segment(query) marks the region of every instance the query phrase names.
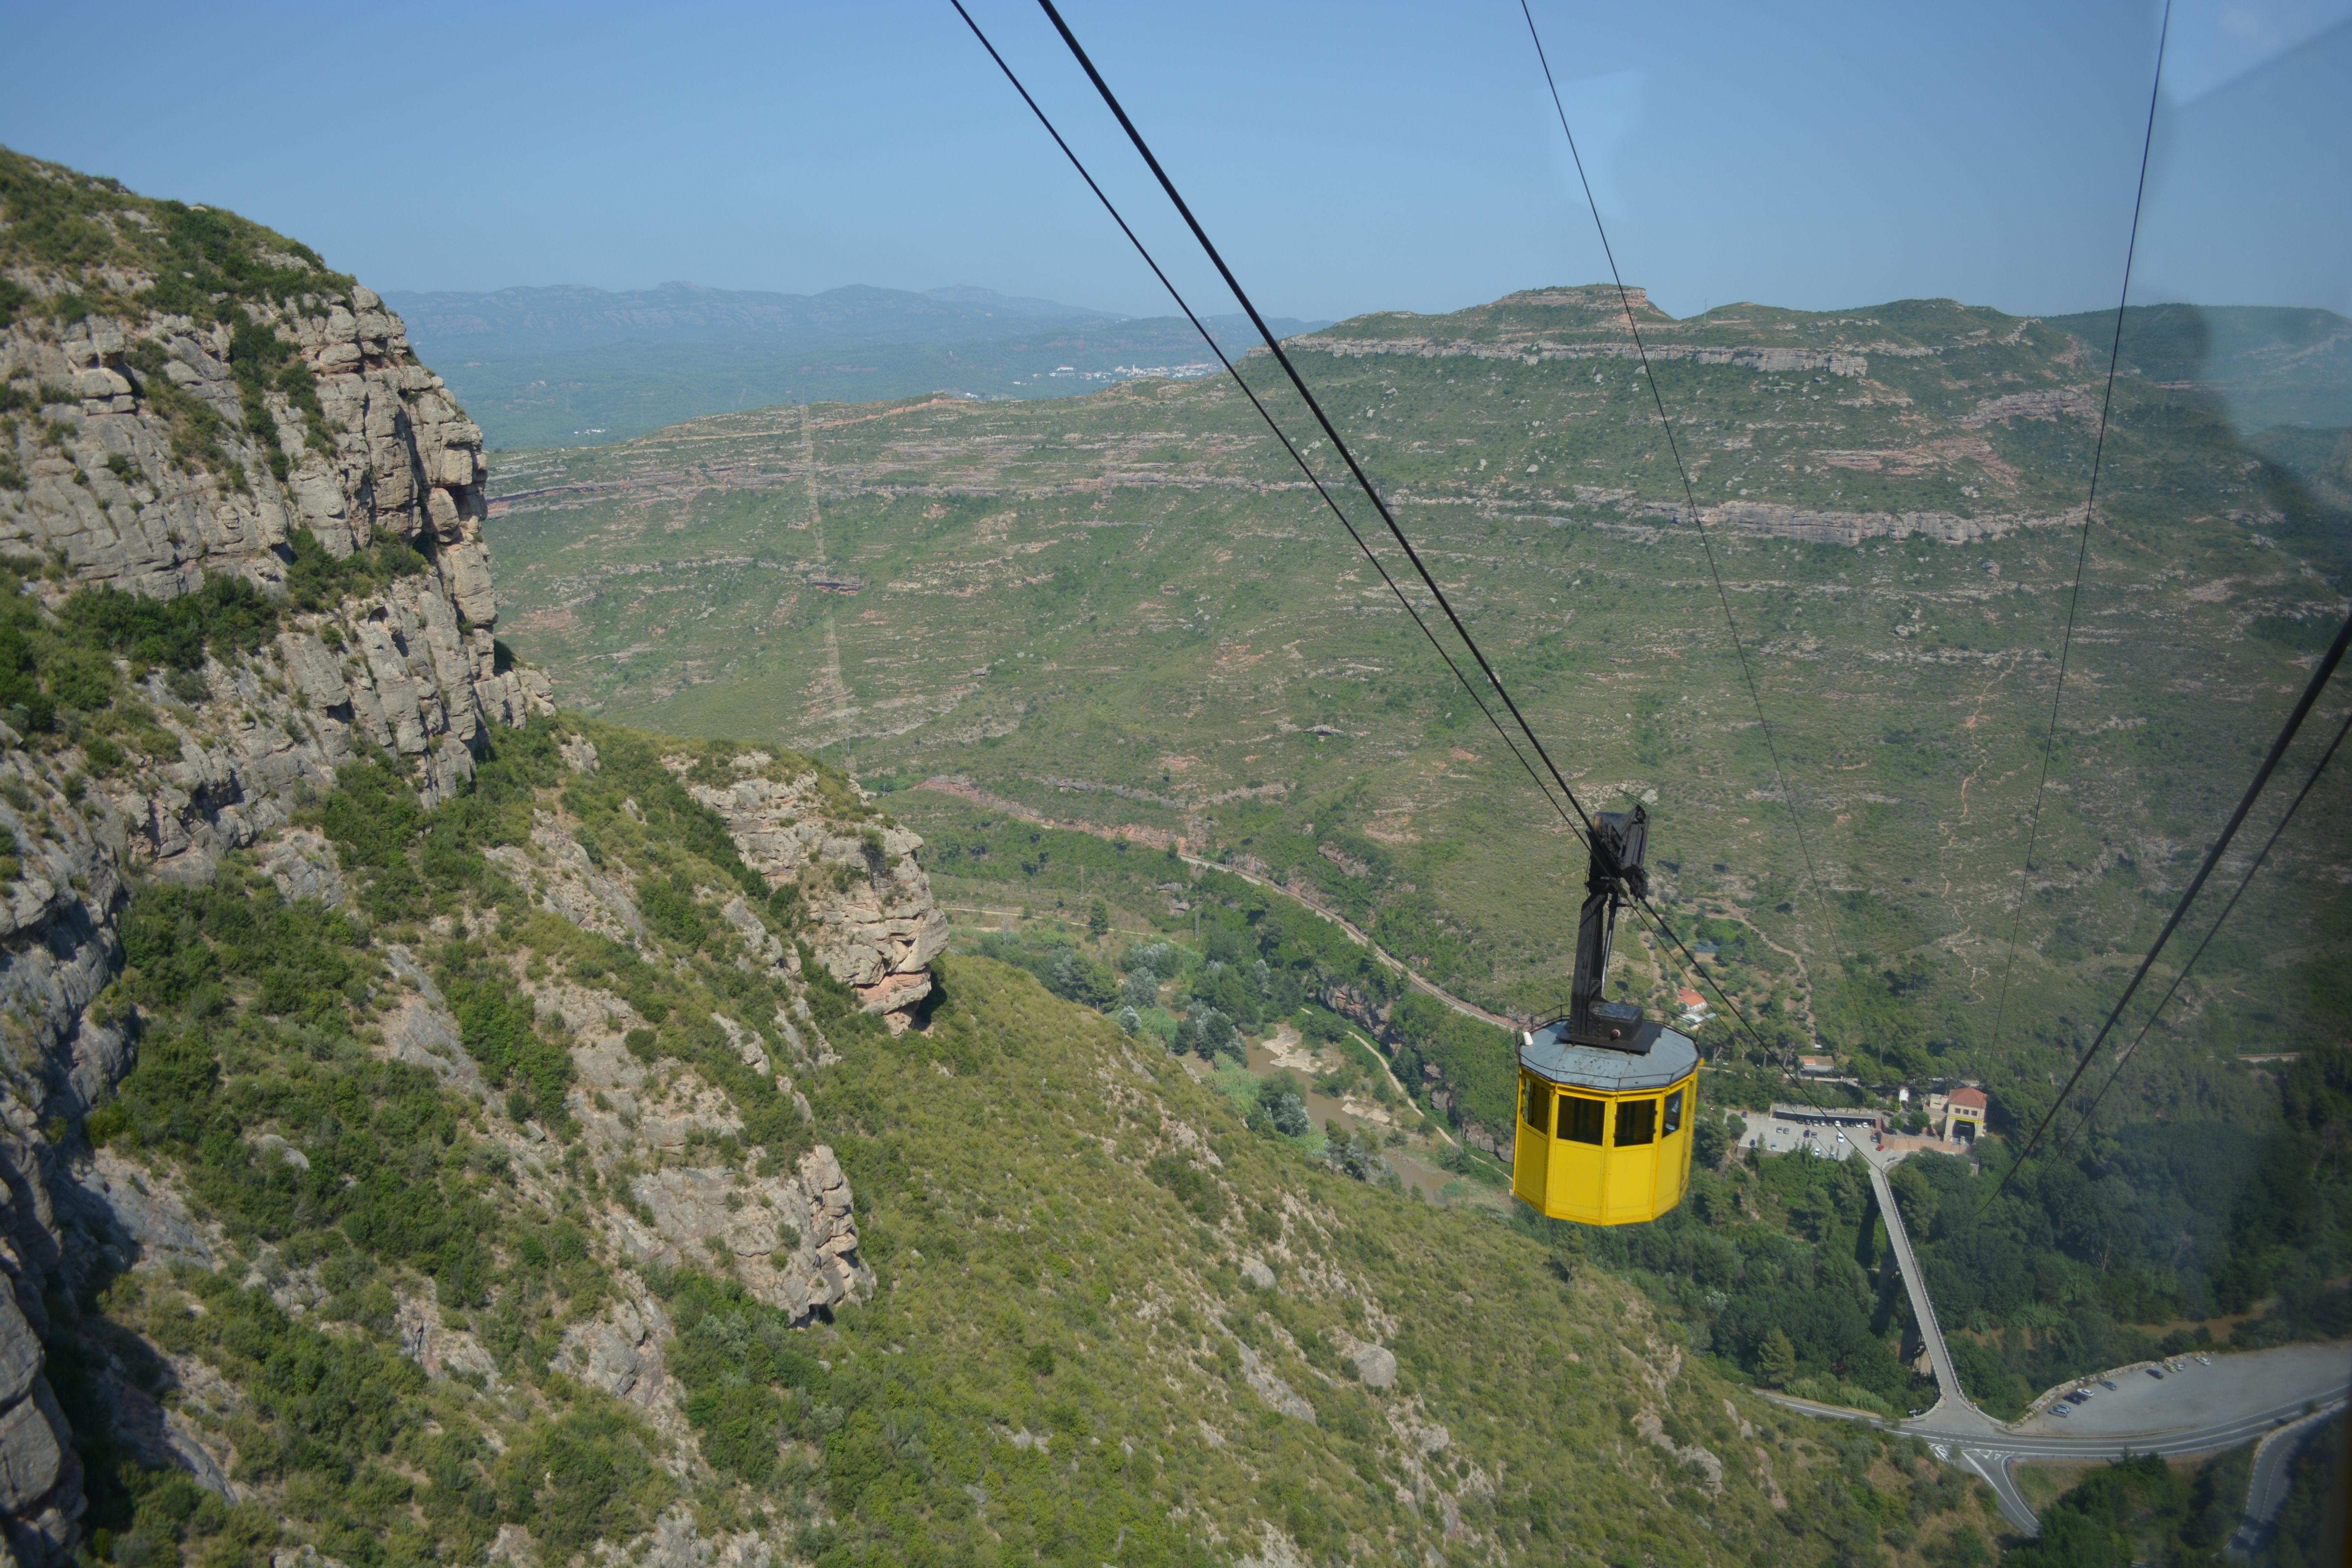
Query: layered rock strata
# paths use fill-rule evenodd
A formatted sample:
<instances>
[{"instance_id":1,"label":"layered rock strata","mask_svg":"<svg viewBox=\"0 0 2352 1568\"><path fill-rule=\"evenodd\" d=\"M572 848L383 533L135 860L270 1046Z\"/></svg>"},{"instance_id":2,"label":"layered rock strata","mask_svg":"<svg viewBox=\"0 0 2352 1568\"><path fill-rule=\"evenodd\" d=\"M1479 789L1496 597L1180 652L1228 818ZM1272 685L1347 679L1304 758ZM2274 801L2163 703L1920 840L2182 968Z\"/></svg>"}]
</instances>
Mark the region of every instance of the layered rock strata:
<instances>
[{"instance_id":1,"label":"layered rock strata","mask_svg":"<svg viewBox=\"0 0 2352 1568\"><path fill-rule=\"evenodd\" d=\"M101 769L80 743L37 748L0 721L0 814L20 869L0 892L0 1025L8 1058L0 1092L0 1180L6 1187L0 1301L0 1524L17 1560L56 1562L70 1553L83 1499L66 1422L42 1373L43 1298L78 1287L95 1260L132 1230L89 1172L67 1166L58 1140L131 1064L136 1026L92 1008L121 962L115 924L134 871L203 879L226 850L261 843L370 747L407 759L427 805L447 796L467 776L491 725L515 725L550 702L545 679L509 663L492 635L498 611L481 526L481 437L433 374L411 358L400 323L366 289L335 289L283 305L239 308L314 374L317 416L271 389L266 427L253 428L228 363L231 329L183 316L91 317L62 328L31 311L0 333L0 378L37 416L6 425L18 488L0 487L0 552L51 606L99 586L168 600L229 575L282 600L304 532L334 560L394 538L425 556L424 568L310 614L280 613L280 632L248 657L208 659L193 681L150 674L133 691L169 742ZM314 835L291 835L267 849L265 866L289 897L340 897L332 852ZM209 454L175 456L173 410L190 398L210 411L217 427ZM38 296L67 291L62 281L16 271L10 279Z\"/></svg>"},{"instance_id":2,"label":"layered rock strata","mask_svg":"<svg viewBox=\"0 0 2352 1568\"><path fill-rule=\"evenodd\" d=\"M79 1138L79 1122L134 1065L139 1023L106 1001L123 958L116 929L137 875L203 881L238 848L285 898L351 908L350 885L332 841L291 819L356 759L390 754L430 808L461 789L493 731L552 710L548 682L511 661L493 634L499 611L485 544L482 434L410 352L403 325L374 293L326 272L298 245L237 231L269 284L230 266L250 300L214 292L191 315L136 308L178 253L131 244L79 273L26 264L0 222L0 557L49 610L105 589L166 602L236 579L274 602L268 639L175 671L118 658L108 725L128 719L139 743L115 746L79 704L28 742L33 711L0 708L0 1563L59 1568L73 1557L85 1503L71 1428L45 1374L46 1306L122 1268L216 1267L242 1257L163 1166L143 1170ZM670 1325L632 1267L717 1261L798 1324L870 1292L849 1184L831 1149L819 1143L782 1172L734 1145L742 1118L710 1074L645 1049L648 1020L622 997L531 973L517 982L571 1048L577 1081L566 1105L583 1139L565 1148L534 1121L482 1119L523 1204L555 1210L584 1153L615 1193L604 1219L622 1299L567 1333L560 1361L579 1378L637 1405L688 1455L695 1443L660 1364ZM822 963L902 1027L947 933L906 832L869 825L814 777L722 791L740 845L773 880L801 886ZM528 843L488 852L543 909L654 957L632 872L585 853L563 813L542 808ZM723 917L792 999L772 1020L710 1017L746 1066L805 1124L814 1119L800 1081L838 1059L810 1022L797 956L750 903L728 895ZM390 981L373 1048L478 1100L493 1092L447 1000L406 947L375 942ZM176 1467L233 1501L232 1458L112 1366L92 1372L92 1402L140 1463ZM426 1374L495 1383L499 1363L429 1299L401 1299L393 1331ZM155 209L103 183L16 159L10 173L132 203L89 220L116 236L159 234ZM317 1310L325 1299L318 1267L277 1258L265 1243L253 1276L289 1314ZM176 1359L183 1394L225 1419L245 1397L198 1361ZM293 1166L309 1160L292 1135L261 1134L255 1149ZM593 743L569 734L562 755L582 773L598 768Z\"/></svg>"},{"instance_id":3,"label":"layered rock strata","mask_svg":"<svg viewBox=\"0 0 2352 1568\"><path fill-rule=\"evenodd\" d=\"M689 784L689 794L724 819L744 861L772 886L798 885L809 902L812 953L834 978L856 989L864 1007L902 1030L932 987L928 966L948 942L949 921L933 900L927 875L915 858L923 840L903 827L830 820L823 812L816 774L782 781L753 772L728 785ZM739 766L764 767L765 757L740 758Z\"/></svg>"},{"instance_id":4,"label":"layered rock strata","mask_svg":"<svg viewBox=\"0 0 2352 1568\"><path fill-rule=\"evenodd\" d=\"M1463 340L1441 341L1410 337L1359 339L1310 335L1286 340L1285 347L1293 352L1318 352L1349 358L1385 355L1517 362L1526 365L1596 359L1642 362L1685 362L1701 365L1727 365L1761 374L1827 373L1843 378L1867 375L1868 356L1843 352L1774 345L1732 346L1643 341L1559 342L1549 339L1500 342Z\"/></svg>"}]
</instances>

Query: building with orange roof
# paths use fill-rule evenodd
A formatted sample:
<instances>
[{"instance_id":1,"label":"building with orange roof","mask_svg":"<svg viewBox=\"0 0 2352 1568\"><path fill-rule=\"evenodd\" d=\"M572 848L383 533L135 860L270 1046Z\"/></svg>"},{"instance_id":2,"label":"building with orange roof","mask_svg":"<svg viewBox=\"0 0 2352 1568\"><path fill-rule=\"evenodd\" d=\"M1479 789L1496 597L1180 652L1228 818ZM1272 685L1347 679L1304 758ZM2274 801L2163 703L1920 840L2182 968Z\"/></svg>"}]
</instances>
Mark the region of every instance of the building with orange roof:
<instances>
[{"instance_id":1,"label":"building with orange roof","mask_svg":"<svg viewBox=\"0 0 2352 1568\"><path fill-rule=\"evenodd\" d=\"M1939 1136L1947 1142L1973 1142L1984 1128L1990 1102L1984 1091L1977 1086L1965 1086L1955 1089L1945 1100Z\"/></svg>"}]
</instances>

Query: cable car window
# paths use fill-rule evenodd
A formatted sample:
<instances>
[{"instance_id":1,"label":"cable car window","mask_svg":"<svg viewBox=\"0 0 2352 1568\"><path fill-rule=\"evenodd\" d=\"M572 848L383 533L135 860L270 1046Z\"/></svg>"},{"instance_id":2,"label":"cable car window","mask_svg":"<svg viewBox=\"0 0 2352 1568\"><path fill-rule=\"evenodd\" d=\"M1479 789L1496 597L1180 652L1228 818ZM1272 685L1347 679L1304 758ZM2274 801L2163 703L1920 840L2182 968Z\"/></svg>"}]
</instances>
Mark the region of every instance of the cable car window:
<instances>
[{"instance_id":1,"label":"cable car window","mask_svg":"<svg viewBox=\"0 0 2352 1568\"><path fill-rule=\"evenodd\" d=\"M1620 1102L1617 1112L1616 1147L1623 1147L1648 1144L1654 1142L1658 1101L1647 1099Z\"/></svg>"},{"instance_id":2,"label":"cable car window","mask_svg":"<svg viewBox=\"0 0 2352 1568\"><path fill-rule=\"evenodd\" d=\"M1671 1136L1680 1131L1682 1125L1685 1094L1684 1090L1676 1089L1665 1098L1662 1136Z\"/></svg>"},{"instance_id":3,"label":"cable car window","mask_svg":"<svg viewBox=\"0 0 2352 1568\"><path fill-rule=\"evenodd\" d=\"M1601 1100L1562 1094L1559 1102L1558 1136L1563 1140L1595 1145L1602 1143L1603 1113L1604 1106Z\"/></svg>"},{"instance_id":4,"label":"cable car window","mask_svg":"<svg viewBox=\"0 0 2352 1568\"><path fill-rule=\"evenodd\" d=\"M1540 1132L1548 1127L1549 1122L1549 1091L1548 1086L1530 1080L1526 1087L1525 1120L1528 1124Z\"/></svg>"}]
</instances>

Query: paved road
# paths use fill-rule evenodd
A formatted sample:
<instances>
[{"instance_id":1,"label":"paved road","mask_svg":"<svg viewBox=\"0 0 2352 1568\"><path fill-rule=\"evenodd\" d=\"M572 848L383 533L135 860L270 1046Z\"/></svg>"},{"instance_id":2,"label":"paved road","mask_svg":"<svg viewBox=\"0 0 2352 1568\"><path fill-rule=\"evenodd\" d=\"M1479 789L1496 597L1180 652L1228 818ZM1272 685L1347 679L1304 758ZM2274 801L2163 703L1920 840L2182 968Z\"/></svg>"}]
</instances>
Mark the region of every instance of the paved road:
<instances>
[{"instance_id":1,"label":"paved road","mask_svg":"<svg viewBox=\"0 0 2352 1568\"><path fill-rule=\"evenodd\" d=\"M1986 1425L1951 1421L1946 1408L1919 1418L1890 1422L1864 1412L1766 1392L1767 1399L1807 1415L1864 1424L1926 1441L1937 1458L1981 1476L1992 1488L2004 1517L2024 1534L2038 1534L2038 1521L2011 1469L2020 1460L2087 1461L2117 1459L2133 1454L2189 1455L2230 1449L2299 1421L2305 1405L2315 1399L2322 1406L2316 1420L2342 1413L2352 1401L2352 1375L2330 1385L2259 1406L2243 1407L2200 1423L2151 1432L2120 1433L2013 1430L2000 1426L1969 1406L1966 1413ZM2261 1352L2219 1359L2207 1372L2219 1386L2260 1388L2278 1368L2259 1365L2278 1352ZM2271 1447L2282 1487L2290 1443ZM2254 1502L2261 1503L2263 1477L2258 1457ZM2297 1346L2289 1351L2333 1350L2340 1363L2342 1348ZM2260 1518L2274 1516L2279 1499L2273 1497Z\"/></svg>"},{"instance_id":2,"label":"paved road","mask_svg":"<svg viewBox=\"0 0 2352 1568\"><path fill-rule=\"evenodd\" d=\"M1991 1432L1997 1426L1969 1403L1962 1388L1883 1164L1858 1144L1849 1142L1864 1158L1898 1265L1938 1386L1939 1400L1926 1416L1961 1430Z\"/></svg>"},{"instance_id":3,"label":"paved road","mask_svg":"<svg viewBox=\"0 0 2352 1568\"><path fill-rule=\"evenodd\" d=\"M2188 1360L2182 1371L2157 1380L2139 1371L2110 1374L2116 1389L2091 1387L2092 1400L2060 1417L2045 1412L2010 1426L1975 1408L1962 1390L1885 1173L1886 1163L1856 1142L1866 1166L1938 1386L1938 1403L1922 1415L1894 1423L1782 1396L1779 1402L1820 1415L1862 1420L1926 1440L1939 1458L1979 1474L1991 1485L2004 1517L2023 1534L2038 1535L2038 1520L2012 1474L2016 1461L2033 1459L2076 1461L2119 1458L2126 1454L2189 1455L2232 1448L2294 1420L2315 1400L2328 1413L2352 1401L2352 1359L2340 1345L2298 1345L2216 1358L2210 1367ZM2260 1471L2249 1502L2249 1519L2266 1520L2276 1511L2275 1499L2263 1512ZM2274 1444L2276 1484L2283 1487L2289 1444Z\"/></svg>"},{"instance_id":4,"label":"paved road","mask_svg":"<svg viewBox=\"0 0 2352 1568\"><path fill-rule=\"evenodd\" d=\"M2246 1558L2268 1545L2275 1528L2277 1516L2287 1496L2291 1462L2305 1442L2326 1422L2343 1414L2340 1407L2325 1410L2273 1430L2259 1446L2254 1456L2248 1499L2241 1529L2228 1545L2231 1556Z\"/></svg>"}]
</instances>

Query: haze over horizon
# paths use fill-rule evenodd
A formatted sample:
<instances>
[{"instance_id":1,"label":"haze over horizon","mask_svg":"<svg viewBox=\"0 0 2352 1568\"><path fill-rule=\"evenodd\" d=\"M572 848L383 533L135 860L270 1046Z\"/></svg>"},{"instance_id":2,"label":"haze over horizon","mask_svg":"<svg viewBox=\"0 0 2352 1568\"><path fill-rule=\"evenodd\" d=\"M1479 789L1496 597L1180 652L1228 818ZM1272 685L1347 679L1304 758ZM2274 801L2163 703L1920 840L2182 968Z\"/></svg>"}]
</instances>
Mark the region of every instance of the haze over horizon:
<instances>
[{"instance_id":1,"label":"haze over horizon","mask_svg":"<svg viewBox=\"0 0 2352 1568\"><path fill-rule=\"evenodd\" d=\"M70 72L26 77L0 108L0 142L297 231L379 289L421 292L579 283L619 291L686 278L716 288L812 294L851 283L925 290L952 280L1137 317L1166 314L1167 302L948 8L895 7L845 13L709 6L648 30L614 7L544 19L427 6L395 34L351 18L248 4L203 19L137 4L104 40L116 91L104 116L84 113ZM1677 317L1738 300L1822 310L1938 296L2032 315L2111 307L2121 273L2159 11L2138 0L2056 15L2022 7L1897 16L1843 5L1789 20L1710 2L1646 17L1638 34L1601 27L1579 6L1538 7L1623 275ZM1183 18L1077 4L1071 18L1267 313L1340 320L1373 310L1449 310L1530 287L1609 275L1516 8L1430 16L1397 5L1341 10L1318 0L1277 10L1218 4ZM2133 299L2352 309L2352 216L2308 175L2352 157L2352 121L2329 86L2352 71L2347 0L2182 0L2175 11ZM1203 310L1233 309L1038 15L1000 0L974 13ZM394 117L411 156L362 169L347 163L353 60L402 87ZM75 58L98 45L93 22L59 11L15 18L28 57ZM294 85L287 93L189 95L173 84L247 73ZM467 59L529 63L491 77L447 68L447 39L462 35Z\"/></svg>"}]
</instances>

